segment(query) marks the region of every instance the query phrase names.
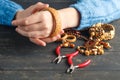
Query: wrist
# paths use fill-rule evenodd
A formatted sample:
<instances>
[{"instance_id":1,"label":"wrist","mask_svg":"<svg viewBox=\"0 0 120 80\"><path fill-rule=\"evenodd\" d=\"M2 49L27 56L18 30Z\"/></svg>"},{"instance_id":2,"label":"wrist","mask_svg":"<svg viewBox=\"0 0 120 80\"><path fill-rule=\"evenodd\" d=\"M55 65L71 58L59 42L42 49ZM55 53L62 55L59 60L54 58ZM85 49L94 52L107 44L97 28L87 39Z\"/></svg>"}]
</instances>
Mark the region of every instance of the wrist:
<instances>
[{"instance_id":1,"label":"wrist","mask_svg":"<svg viewBox=\"0 0 120 80\"><path fill-rule=\"evenodd\" d=\"M77 27L80 23L80 13L74 8L66 8L58 10L61 20L62 25L62 29L71 28Z\"/></svg>"}]
</instances>

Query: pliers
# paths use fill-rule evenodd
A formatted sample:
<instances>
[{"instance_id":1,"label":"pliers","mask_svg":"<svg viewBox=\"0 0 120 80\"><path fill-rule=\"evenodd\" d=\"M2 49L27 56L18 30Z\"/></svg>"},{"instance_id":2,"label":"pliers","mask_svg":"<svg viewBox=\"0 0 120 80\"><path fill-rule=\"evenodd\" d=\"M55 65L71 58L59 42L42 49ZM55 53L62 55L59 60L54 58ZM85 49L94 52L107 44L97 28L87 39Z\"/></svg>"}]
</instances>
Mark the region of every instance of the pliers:
<instances>
[{"instance_id":1,"label":"pliers","mask_svg":"<svg viewBox=\"0 0 120 80\"><path fill-rule=\"evenodd\" d=\"M54 62L61 63L59 62L63 59L61 58L67 58L68 62L68 64L71 66L67 69L67 73L72 73L73 72L75 68L83 68L89 65L91 61L90 59L86 61L75 66L73 64L72 58L77 55L78 55L79 51L78 50L72 53L61 56L61 51L60 53L61 46L58 46L56 49L56 55L57 53L58 57L54 59Z\"/></svg>"}]
</instances>

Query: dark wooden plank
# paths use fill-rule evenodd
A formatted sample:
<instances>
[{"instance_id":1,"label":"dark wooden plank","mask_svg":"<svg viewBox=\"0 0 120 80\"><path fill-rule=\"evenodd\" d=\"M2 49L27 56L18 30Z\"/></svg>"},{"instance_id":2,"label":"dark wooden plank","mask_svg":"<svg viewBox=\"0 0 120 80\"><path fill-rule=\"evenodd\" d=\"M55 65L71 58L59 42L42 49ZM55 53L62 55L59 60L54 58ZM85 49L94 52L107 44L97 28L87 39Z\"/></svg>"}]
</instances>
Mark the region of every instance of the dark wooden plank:
<instances>
[{"instance_id":1,"label":"dark wooden plank","mask_svg":"<svg viewBox=\"0 0 120 80\"><path fill-rule=\"evenodd\" d=\"M51 62L56 56L55 53L55 48L59 43L56 42L52 43L49 44L45 47L38 46L32 43L26 38L22 36L15 32L15 28L11 28L0 25L0 80L109 80L107 79L111 80L115 79L116 80L120 80L120 75L119 77L120 71L120 57L119 59L120 53L120 36L119 38L120 32L120 20L118 20L111 23L112 24L114 25L116 29L116 33L115 38L109 41L112 47L112 49L106 50L104 55L92 56L86 57L88 56L80 55L78 56L73 59L75 65L89 58L92 59L92 63L87 67L83 69L76 69L74 73L72 74L66 74L66 70L69 66L66 59L62 60L63 61L59 64L55 64ZM34 4L39 1L46 2L44 3L48 3L52 6L57 8L61 8L66 7L75 2L75 0L13 0L16 2L20 4L25 8L26 8L30 5ZM62 54L63 54L75 51L75 47L74 49L63 49L61 50ZM82 40L78 40L76 43L76 45L82 45L83 43L83 41Z\"/></svg>"},{"instance_id":2,"label":"dark wooden plank","mask_svg":"<svg viewBox=\"0 0 120 80\"><path fill-rule=\"evenodd\" d=\"M119 78L120 71L85 71L77 72L73 74L66 74L61 71L60 72L50 71L46 71L42 70L44 71L6 71L0 72L0 79L3 80L112 80L116 79L114 80L119 80L120 76Z\"/></svg>"}]
</instances>

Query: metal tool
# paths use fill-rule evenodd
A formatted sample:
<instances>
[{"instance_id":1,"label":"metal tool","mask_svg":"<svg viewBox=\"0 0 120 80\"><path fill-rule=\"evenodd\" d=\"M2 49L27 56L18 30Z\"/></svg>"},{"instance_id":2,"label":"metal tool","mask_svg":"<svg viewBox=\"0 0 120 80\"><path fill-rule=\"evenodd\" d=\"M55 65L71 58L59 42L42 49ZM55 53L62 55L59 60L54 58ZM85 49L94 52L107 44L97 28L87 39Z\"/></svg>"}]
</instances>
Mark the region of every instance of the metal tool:
<instances>
[{"instance_id":1,"label":"metal tool","mask_svg":"<svg viewBox=\"0 0 120 80\"><path fill-rule=\"evenodd\" d=\"M68 62L68 63L70 66L71 67L67 69L67 73L72 73L73 72L75 68L83 68L89 65L91 61L92 60L88 60L75 66L73 64L72 58L80 53L79 52L78 50L72 53L64 55L61 56L61 51L60 53L61 47L62 46L58 46L56 49L56 53L58 56L59 57L55 58L53 62L60 63L60 62L62 59L63 58L67 58Z\"/></svg>"}]
</instances>

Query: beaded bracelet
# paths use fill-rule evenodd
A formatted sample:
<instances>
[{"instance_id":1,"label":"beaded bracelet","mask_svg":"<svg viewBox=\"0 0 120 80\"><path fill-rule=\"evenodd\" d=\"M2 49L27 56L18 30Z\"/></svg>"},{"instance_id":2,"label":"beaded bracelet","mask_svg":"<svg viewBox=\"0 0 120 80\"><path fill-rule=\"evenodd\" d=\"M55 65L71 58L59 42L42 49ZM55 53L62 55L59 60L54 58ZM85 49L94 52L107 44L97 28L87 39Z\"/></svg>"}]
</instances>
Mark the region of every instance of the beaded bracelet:
<instances>
[{"instance_id":1,"label":"beaded bracelet","mask_svg":"<svg viewBox=\"0 0 120 80\"><path fill-rule=\"evenodd\" d=\"M50 35L49 36L49 37L53 37L60 33L61 29L61 22L59 14L57 10L51 7L50 7L43 9L48 11L52 14L53 20L53 28Z\"/></svg>"}]
</instances>

